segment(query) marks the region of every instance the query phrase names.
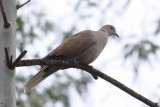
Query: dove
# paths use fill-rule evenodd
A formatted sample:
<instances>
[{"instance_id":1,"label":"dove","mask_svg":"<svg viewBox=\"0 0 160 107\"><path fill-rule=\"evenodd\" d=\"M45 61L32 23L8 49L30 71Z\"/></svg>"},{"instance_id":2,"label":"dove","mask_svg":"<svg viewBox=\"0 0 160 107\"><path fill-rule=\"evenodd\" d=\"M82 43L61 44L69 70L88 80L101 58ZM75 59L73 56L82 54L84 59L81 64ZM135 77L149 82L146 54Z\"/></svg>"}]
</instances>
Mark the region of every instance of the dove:
<instances>
[{"instance_id":1,"label":"dove","mask_svg":"<svg viewBox=\"0 0 160 107\"><path fill-rule=\"evenodd\" d=\"M93 62L100 54L104 48L107 43L109 37L111 36L115 36L119 37L117 33L116 32L115 27L111 25L105 25L98 30L99 31L85 30L80 32L74 35L66 40L60 45L52 51L46 56L43 59L63 60L64 60L81 62L87 64L89 64ZM24 92L28 92L34 87L41 82L46 78L57 71L60 70L60 67L55 66L51 66L43 65L38 73L24 85ZM92 76L96 78L94 75Z\"/></svg>"}]
</instances>

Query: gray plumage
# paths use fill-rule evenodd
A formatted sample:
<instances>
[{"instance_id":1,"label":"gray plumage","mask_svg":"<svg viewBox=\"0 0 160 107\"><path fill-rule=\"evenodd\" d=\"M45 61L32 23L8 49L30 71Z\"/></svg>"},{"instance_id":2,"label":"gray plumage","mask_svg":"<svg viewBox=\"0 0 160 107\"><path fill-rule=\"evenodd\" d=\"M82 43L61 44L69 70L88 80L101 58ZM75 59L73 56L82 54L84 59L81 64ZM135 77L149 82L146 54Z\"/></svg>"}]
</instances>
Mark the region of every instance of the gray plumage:
<instances>
[{"instance_id":1,"label":"gray plumage","mask_svg":"<svg viewBox=\"0 0 160 107\"><path fill-rule=\"evenodd\" d=\"M115 29L112 25L105 25L97 31L87 30L83 31L78 33L66 40L60 45L48 54L44 59L64 60L76 60L84 63L89 64L95 60L97 58L104 48L108 40L108 37L113 35L118 36ZM41 70L30 80L24 85L24 91L27 92L42 81L47 77L53 73L59 70L59 68L54 66L42 66Z\"/></svg>"}]
</instances>

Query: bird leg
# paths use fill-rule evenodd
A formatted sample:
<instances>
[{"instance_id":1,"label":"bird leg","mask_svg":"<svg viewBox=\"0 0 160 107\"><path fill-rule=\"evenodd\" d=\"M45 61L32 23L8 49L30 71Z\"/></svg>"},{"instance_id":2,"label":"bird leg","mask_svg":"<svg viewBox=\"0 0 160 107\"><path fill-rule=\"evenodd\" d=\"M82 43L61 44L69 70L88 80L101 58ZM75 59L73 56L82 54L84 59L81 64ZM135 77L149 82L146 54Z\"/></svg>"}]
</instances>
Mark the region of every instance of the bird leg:
<instances>
[{"instance_id":1,"label":"bird leg","mask_svg":"<svg viewBox=\"0 0 160 107\"><path fill-rule=\"evenodd\" d=\"M74 60L74 64L76 67L79 67L80 66L80 61L76 59L76 60ZM78 69L78 68L77 68Z\"/></svg>"}]
</instances>

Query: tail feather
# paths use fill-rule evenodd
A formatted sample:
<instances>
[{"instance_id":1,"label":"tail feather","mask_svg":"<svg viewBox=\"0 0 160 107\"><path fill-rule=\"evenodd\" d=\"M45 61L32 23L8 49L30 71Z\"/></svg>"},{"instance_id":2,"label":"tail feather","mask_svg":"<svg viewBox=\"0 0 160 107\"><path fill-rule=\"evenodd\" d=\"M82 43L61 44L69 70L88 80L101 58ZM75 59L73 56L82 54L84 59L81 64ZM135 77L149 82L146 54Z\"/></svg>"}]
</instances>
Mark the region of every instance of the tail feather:
<instances>
[{"instance_id":1,"label":"tail feather","mask_svg":"<svg viewBox=\"0 0 160 107\"><path fill-rule=\"evenodd\" d=\"M58 70L55 66L54 68L52 67L47 67L46 66L44 71L44 69L43 69L37 73L34 77L31 77L33 78L29 80L24 86L24 92L27 93L28 92L34 87L42 81L47 77ZM46 71L45 72L46 69L48 70Z\"/></svg>"}]
</instances>

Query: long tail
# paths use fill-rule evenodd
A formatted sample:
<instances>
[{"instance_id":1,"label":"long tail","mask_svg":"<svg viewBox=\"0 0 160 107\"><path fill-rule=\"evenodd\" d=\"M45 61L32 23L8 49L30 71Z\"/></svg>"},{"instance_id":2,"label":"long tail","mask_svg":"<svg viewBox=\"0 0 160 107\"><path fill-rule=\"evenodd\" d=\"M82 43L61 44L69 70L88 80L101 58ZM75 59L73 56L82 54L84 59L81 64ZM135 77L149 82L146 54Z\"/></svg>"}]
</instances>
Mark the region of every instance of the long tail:
<instances>
[{"instance_id":1,"label":"long tail","mask_svg":"<svg viewBox=\"0 0 160 107\"><path fill-rule=\"evenodd\" d=\"M42 81L47 77L51 75L53 73L57 71L59 69L56 67L46 67L48 66L44 67L45 68L41 69L41 71L40 71L33 77L31 77L33 78L29 80L24 86L24 92L26 93L30 91L31 89Z\"/></svg>"}]
</instances>

